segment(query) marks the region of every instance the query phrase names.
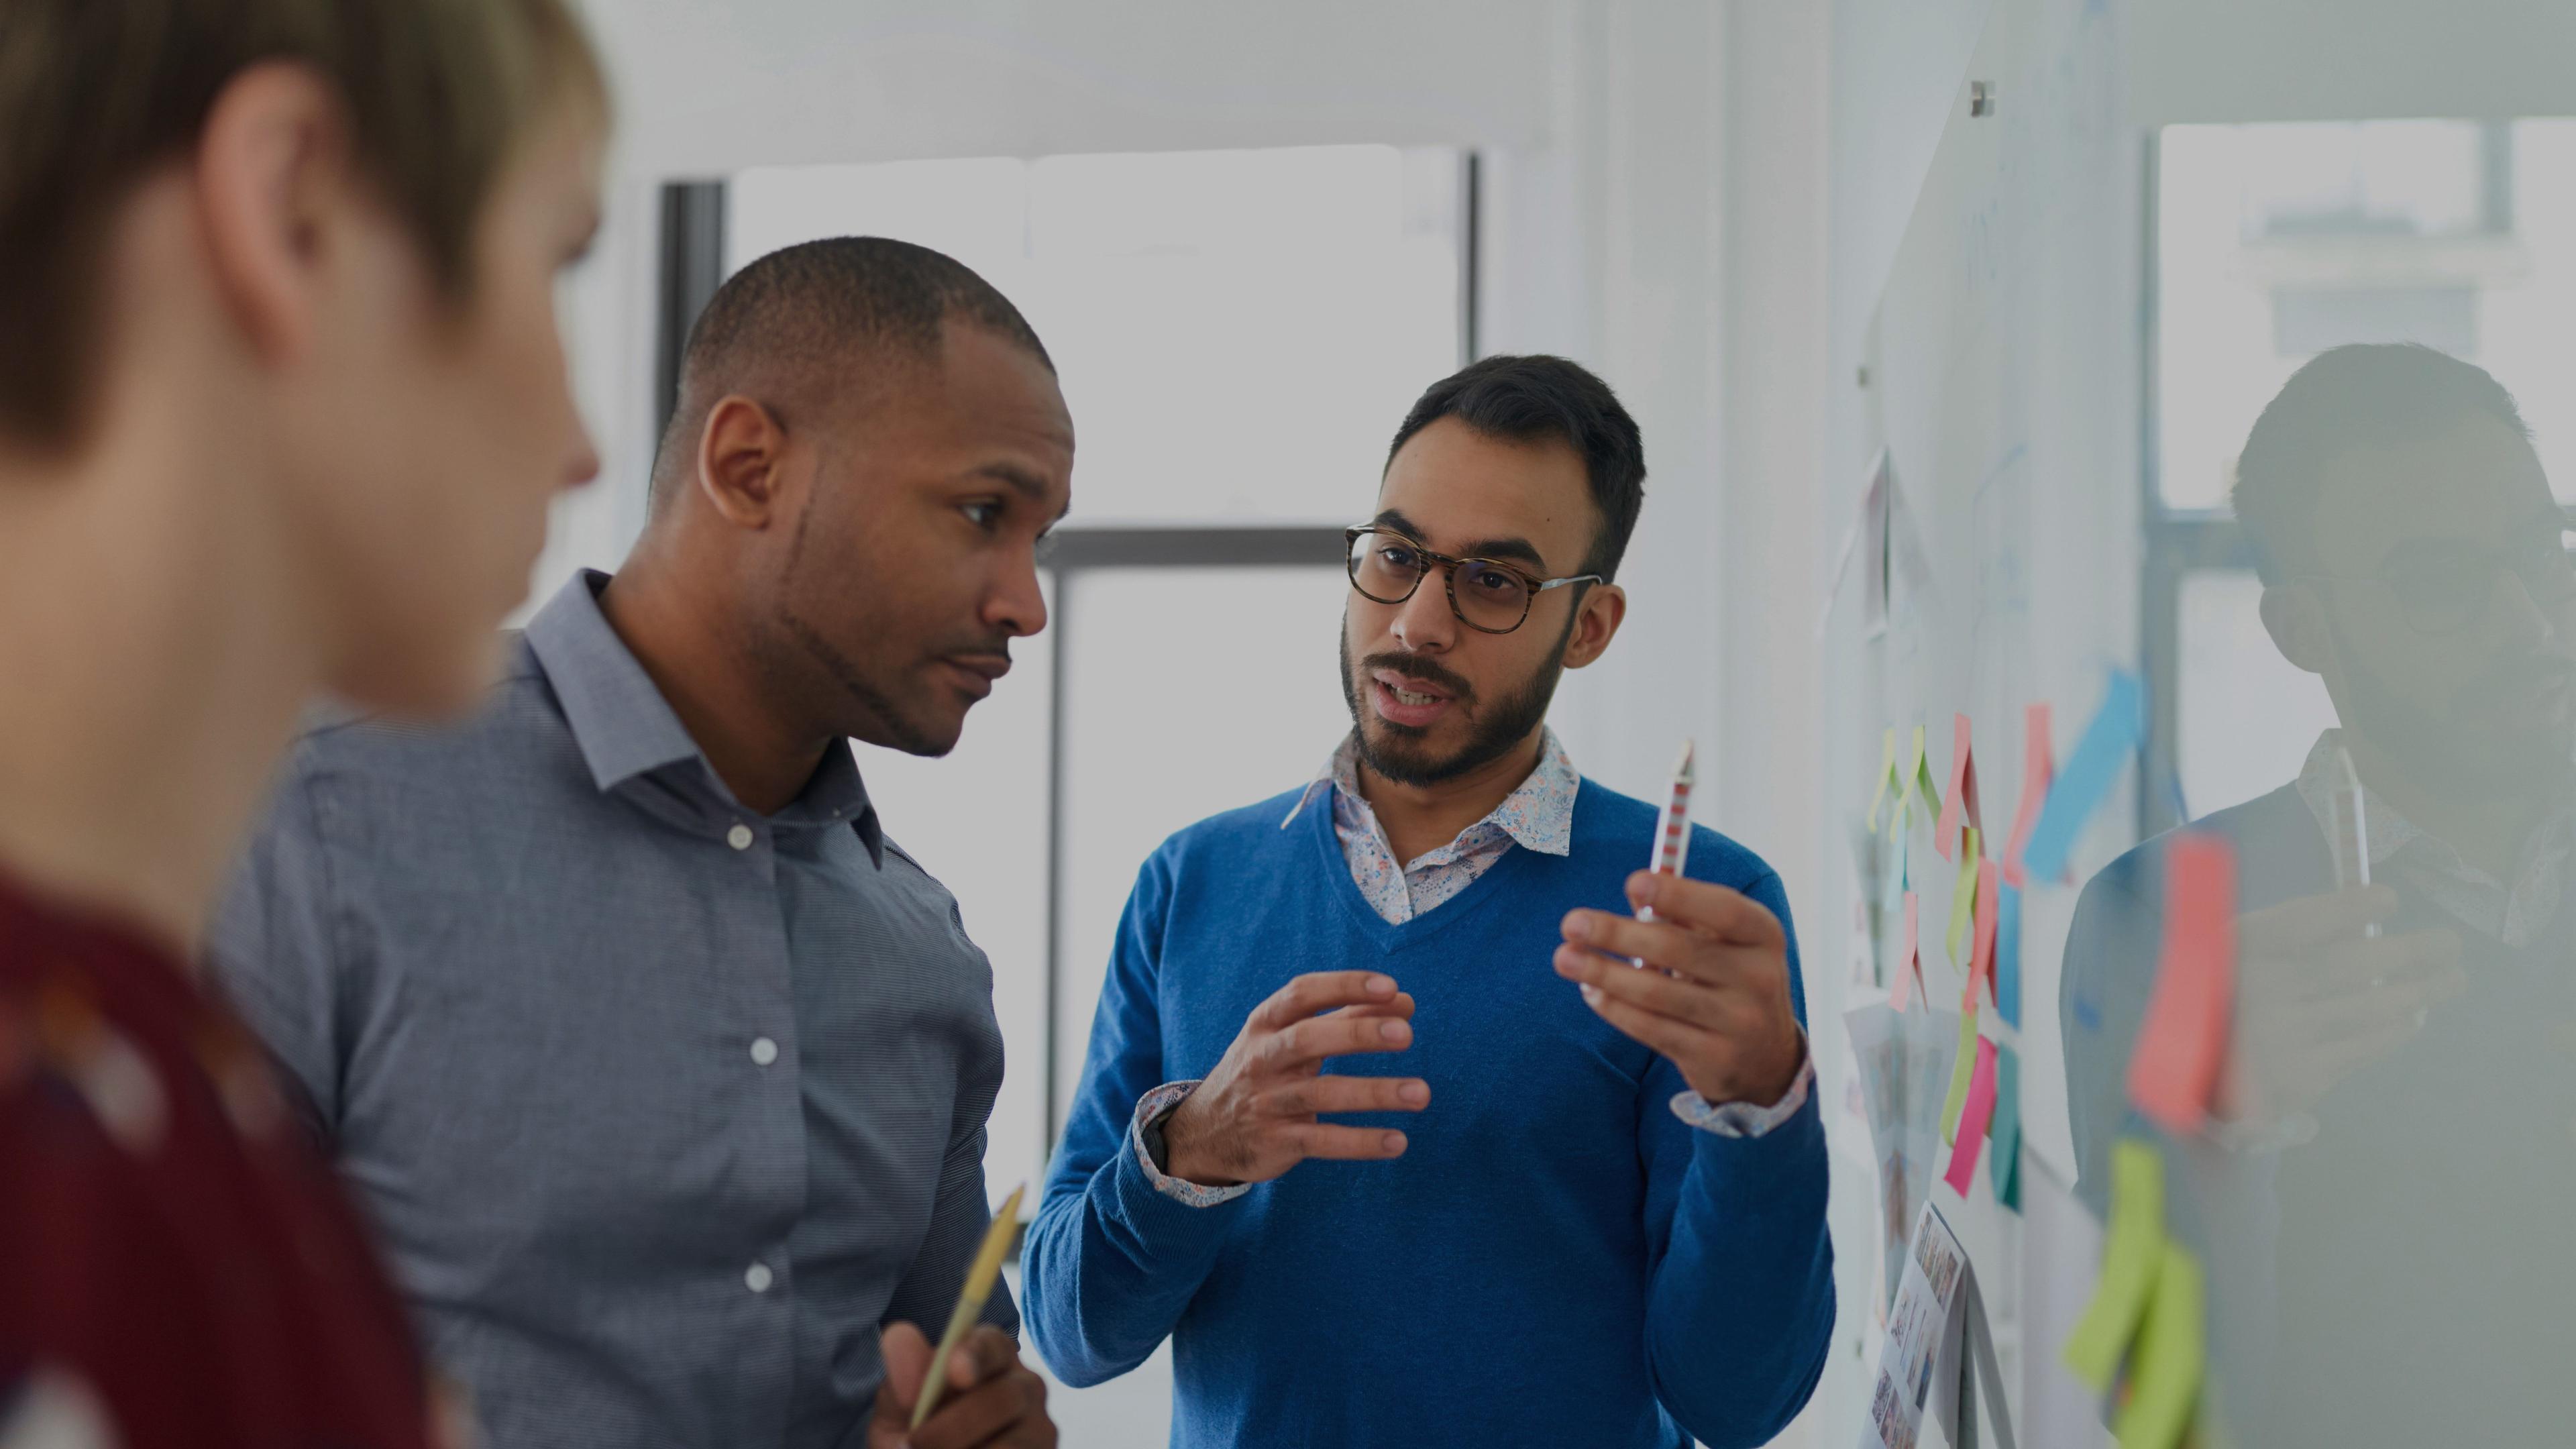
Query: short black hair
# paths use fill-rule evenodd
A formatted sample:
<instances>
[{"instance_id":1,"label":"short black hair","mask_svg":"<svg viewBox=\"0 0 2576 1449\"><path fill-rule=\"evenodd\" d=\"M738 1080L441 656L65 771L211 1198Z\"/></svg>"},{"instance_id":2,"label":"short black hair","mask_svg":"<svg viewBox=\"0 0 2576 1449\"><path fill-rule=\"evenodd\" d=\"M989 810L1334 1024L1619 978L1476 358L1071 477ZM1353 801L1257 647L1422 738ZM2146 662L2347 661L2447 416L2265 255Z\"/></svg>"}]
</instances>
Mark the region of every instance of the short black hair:
<instances>
[{"instance_id":1,"label":"short black hair","mask_svg":"<svg viewBox=\"0 0 2576 1449\"><path fill-rule=\"evenodd\" d=\"M2234 510L2255 545L2258 576L2267 585L2278 584L2304 565L2301 543L2314 533L2314 516L2328 465L2352 451L2394 447L2477 417L2492 418L2528 441L2530 431L2510 393L2485 370L2419 343L2349 344L2320 353L2298 369L2259 416L2240 455L2232 495Z\"/></svg>"},{"instance_id":2,"label":"short black hair","mask_svg":"<svg viewBox=\"0 0 2576 1449\"><path fill-rule=\"evenodd\" d=\"M1613 579L1642 507L1646 471L1639 428L1606 383L1589 370L1567 359L1546 355L1499 355L1481 359L1429 387L1415 404L1395 434L1387 456L1389 465L1408 440L1435 421L1453 416L1482 435L1518 442L1563 441L1582 458L1601 525L1591 549L1577 571Z\"/></svg>"},{"instance_id":3,"label":"short black hair","mask_svg":"<svg viewBox=\"0 0 2576 1449\"><path fill-rule=\"evenodd\" d=\"M670 491L666 475L690 457L709 410L726 394L747 393L782 413L811 412L889 369L936 361L946 324L952 319L981 327L1027 350L1052 372L1054 365L1036 334L1013 303L969 267L931 248L882 237L838 237L802 243L768 253L738 271L719 288L691 327L683 355L678 405L661 441L651 487L656 506Z\"/></svg>"}]
</instances>

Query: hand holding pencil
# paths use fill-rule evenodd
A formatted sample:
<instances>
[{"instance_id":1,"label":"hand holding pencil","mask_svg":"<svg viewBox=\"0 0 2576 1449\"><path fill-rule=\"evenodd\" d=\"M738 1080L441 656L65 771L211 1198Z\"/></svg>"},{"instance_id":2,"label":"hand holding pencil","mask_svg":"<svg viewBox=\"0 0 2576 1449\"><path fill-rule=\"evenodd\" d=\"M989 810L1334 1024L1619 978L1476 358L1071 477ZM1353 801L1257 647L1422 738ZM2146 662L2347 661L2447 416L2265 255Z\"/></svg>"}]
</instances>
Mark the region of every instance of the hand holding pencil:
<instances>
[{"instance_id":1,"label":"hand holding pencil","mask_svg":"<svg viewBox=\"0 0 2576 1449\"><path fill-rule=\"evenodd\" d=\"M1017 1342L997 1327L978 1322L999 1275L1000 1265L1018 1228L1017 1210L1025 1188L1015 1190L995 1217L967 1274L955 1309L935 1352L920 1328L908 1323L889 1324L881 1338L885 1375L868 1430L867 1449L1050 1449L1058 1440L1045 1408L1045 1381L1019 1361Z\"/></svg>"}]
</instances>

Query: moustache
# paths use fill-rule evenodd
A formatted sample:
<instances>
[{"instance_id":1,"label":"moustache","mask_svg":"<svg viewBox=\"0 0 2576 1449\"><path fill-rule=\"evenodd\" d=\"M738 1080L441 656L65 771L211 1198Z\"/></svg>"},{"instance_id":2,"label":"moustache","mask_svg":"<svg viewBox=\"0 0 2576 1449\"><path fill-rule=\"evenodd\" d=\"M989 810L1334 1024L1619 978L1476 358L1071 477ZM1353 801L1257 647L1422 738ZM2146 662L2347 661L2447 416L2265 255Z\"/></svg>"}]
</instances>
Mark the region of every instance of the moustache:
<instances>
[{"instance_id":1,"label":"moustache","mask_svg":"<svg viewBox=\"0 0 2576 1449\"><path fill-rule=\"evenodd\" d=\"M1475 689L1466 679L1432 660L1415 655L1399 653L1379 653L1368 656L1359 663L1358 670L1362 678L1379 669L1424 682L1453 697L1463 704L1475 701Z\"/></svg>"}]
</instances>

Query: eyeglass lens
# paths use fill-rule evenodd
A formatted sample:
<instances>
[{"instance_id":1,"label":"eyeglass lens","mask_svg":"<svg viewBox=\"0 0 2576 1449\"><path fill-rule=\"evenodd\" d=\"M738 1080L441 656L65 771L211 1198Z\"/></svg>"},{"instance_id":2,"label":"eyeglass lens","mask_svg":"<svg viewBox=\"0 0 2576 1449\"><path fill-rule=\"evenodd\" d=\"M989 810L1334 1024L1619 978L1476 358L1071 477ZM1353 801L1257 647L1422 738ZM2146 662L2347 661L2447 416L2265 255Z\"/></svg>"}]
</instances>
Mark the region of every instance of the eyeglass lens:
<instances>
[{"instance_id":1,"label":"eyeglass lens","mask_svg":"<svg viewBox=\"0 0 2576 1449\"><path fill-rule=\"evenodd\" d=\"M1525 578L1507 566L1471 557L1456 564L1450 589L1459 616L1474 627L1499 632L1514 629L1527 614L1532 593ZM1394 534L1362 533L1353 541L1350 568L1353 583L1365 596L1383 603L1400 603L1411 595L1434 565L1417 546Z\"/></svg>"}]
</instances>

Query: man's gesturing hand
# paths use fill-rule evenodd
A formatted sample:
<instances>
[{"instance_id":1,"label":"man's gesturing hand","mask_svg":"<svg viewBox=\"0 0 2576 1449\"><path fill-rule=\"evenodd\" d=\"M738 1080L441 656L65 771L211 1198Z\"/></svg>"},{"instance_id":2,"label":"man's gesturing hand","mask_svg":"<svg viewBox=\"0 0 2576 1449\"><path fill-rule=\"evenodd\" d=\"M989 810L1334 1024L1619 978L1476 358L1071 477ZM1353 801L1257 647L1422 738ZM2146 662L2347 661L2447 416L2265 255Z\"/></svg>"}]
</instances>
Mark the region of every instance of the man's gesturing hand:
<instances>
[{"instance_id":1,"label":"man's gesturing hand","mask_svg":"<svg viewBox=\"0 0 2576 1449\"><path fill-rule=\"evenodd\" d=\"M867 1449L1053 1449L1058 1433L1045 1409L1046 1383L1018 1359L1017 1346L1010 1336L992 1325L978 1325L938 1369L948 1375L948 1385L934 1411L918 1432L908 1431L913 1410L932 1370L933 1345L915 1325L896 1322L880 1335L885 1374L868 1429Z\"/></svg>"},{"instance_id":2,"label":"man's gesturing hand","mask_svg":"<svg viewBox=\"0 0 2576 1449\"><path fill-rule=\"evenodd\" d=\"M1321 1061L1332 1056L1404 1051L1412 1042L1413 999L1382 973L1349 971L1301 974L1256 1008L1217 1066L1165 1121L1166 1172L1201 1186L1230 1186L1276 1178L1306 1158L1387 1159L1402 1155L1407 1142L1403 1132L1320 1123L1317 1114L1421 1110L1429 1101L1429 1087L1419 1079L1321 1075Z\"/></svg>"},{"instance_id":3,"label":"man's gesturing hand","mask_svg":"<svg viewBox=\"0 0 2576 1449\"><path fill-rule=\"evenodd\" d=\"M1787 1094L1804 1062L1804 1041L1791 1004L1785 932L1769 910L1738 892L1706 882L1641 871L1628 878L1627 894L1634 907L1651 906L1658 920L1644 921L1595 910L1575 910L1566 917L1553 963L1558 974L1581 984L1585 1001L1610 1024L1673 1061L1692 1090L1712 1104L1739 1101L1768 1106Z\"/></svg>"}]
</instances>

